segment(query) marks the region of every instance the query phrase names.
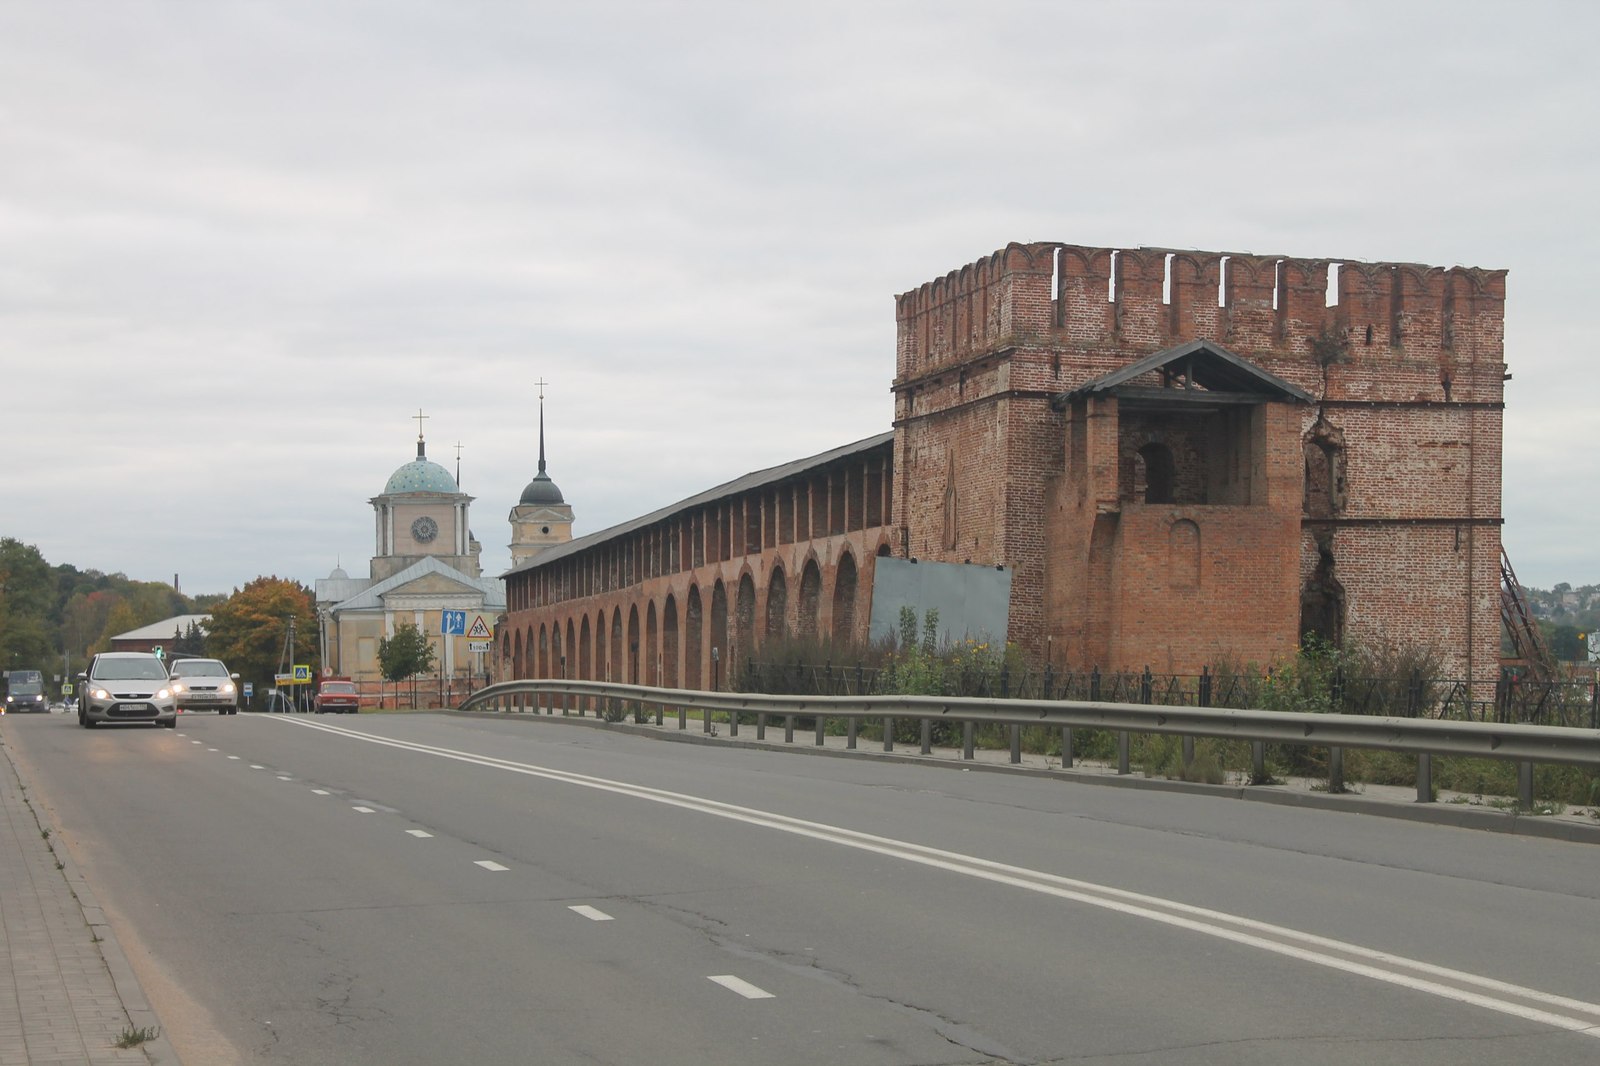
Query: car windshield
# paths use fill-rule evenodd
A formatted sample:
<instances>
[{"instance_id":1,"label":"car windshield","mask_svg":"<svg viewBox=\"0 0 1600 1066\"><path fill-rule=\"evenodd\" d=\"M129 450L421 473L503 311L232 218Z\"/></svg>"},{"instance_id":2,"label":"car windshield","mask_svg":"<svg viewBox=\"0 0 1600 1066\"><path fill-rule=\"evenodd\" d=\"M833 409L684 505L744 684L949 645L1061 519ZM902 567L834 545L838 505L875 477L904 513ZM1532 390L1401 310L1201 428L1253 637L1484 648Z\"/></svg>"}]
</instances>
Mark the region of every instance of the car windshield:
<instances>
[{"instance_id":1,"label":"car windshield","mask_svg":"<svg viewBox=\"0 0 1600 1066\"><path fill-rule=\"evenodd\" d=\"M353 683L328 682L323 684L321 690L323 693L348 694L355 692L355 687Z\"/></svg>"},{"instance_id":2,"label":"car windshield","mask_svg":"<svg viewBox=\"0 0 1600 1066\"><path fill-rule=\"evenodd\" d=\"M172 672L176 675L189 676L228 676L226 668L221 662L208 660L187 660L174 663Z\"/></svg>"},{"instance_id":3,"label":"car windshield","mask_svg":"<svg viewBox=\"0 0 1600 1066\"><path fill-rule=\"evenodd\" d=\"M161 662L153 658L134 658L130 659L101 659L96 662L92 676L99 680L164 680L168 676L165 668Z\"/></svg>"}]
</instances>

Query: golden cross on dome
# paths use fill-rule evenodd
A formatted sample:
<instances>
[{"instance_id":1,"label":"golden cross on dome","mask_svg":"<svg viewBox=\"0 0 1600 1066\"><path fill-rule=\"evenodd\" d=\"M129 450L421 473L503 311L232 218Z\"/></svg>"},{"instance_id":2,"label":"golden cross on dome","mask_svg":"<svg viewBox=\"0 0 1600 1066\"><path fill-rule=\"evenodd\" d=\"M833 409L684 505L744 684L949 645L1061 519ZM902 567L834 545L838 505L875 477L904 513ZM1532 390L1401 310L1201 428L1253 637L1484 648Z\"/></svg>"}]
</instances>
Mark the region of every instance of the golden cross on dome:
<instances>
[{"instance_id":1,"label":"golden cross on dome","mask_svg":"<svg viewBox=\"0 0 1600 1066\"><path fill-rule=\"evenodd\" d=\"M422 421L426 418L432 417L423 414L423 410L419 407L418 413L414 418L419 422L419 440L423 439L423 432Z\"/></svg>"},{"instance_id":2,"label":"golden cross on dome","mask_svg":"<svg viewBox=\"0 0 1600 1066\"><path fill-rule=\"evenodd\" d=\"M535 383L539 388L539 399L543 401L543 389L549 383L541 377Z\"/></svg>"}]
</instances>

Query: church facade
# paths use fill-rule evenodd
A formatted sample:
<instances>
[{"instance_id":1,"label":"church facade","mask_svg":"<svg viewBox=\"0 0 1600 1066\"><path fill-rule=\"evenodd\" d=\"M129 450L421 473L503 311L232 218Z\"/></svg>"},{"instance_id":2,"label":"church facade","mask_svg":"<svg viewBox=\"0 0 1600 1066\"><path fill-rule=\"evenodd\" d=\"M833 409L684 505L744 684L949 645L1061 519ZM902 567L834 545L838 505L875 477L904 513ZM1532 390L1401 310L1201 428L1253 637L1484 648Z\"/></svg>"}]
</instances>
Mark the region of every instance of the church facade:
<instances>
[{"instance_id":1,"label":"church facade","mask_svg":"<svg viewBox=\"0 0 1600 1066\"><path fill-rule=\"evenodd\" d=\"M1379 647L1436 650L1448 675L1491 683L1499 670L1500 499L1505 271L1037 242L1012 245L899 296L891 432L733 481L615 527L577 538L517 561L506 575L508 611L497 635L499 677L567 676L706 688L779 633L864 640L878 558L1001 569L1010 577L1006 638L1037 659L1073 668L1188 673L1222 662L1269 664L1292 653L1307 633Z\"/></svg>"},{"instance_id":2,"label":"church facade","mask_svg":"<svg viewBox=\"0 0 1600 1066\"><path fill-rule=\"evenodd\" d=\"M436 671L443 677L483 677L490 672L491 652L472 650L472 644L488 645L495 619L504 611L503 581L483 576L480 563L481 547L468 524L472 497L463 492L450 472L427 458L424 438L418 433L416 458L396 469L373 499L375 548L367 578L353 578L340 568L315 583L315 603L321 629L322 661L333 674L369 682L382 680L377 647L403 623L413 624L434 645ZM444 611L465 612L467 624L463 633L443 633Z\"/></svg>"}]
</instances>

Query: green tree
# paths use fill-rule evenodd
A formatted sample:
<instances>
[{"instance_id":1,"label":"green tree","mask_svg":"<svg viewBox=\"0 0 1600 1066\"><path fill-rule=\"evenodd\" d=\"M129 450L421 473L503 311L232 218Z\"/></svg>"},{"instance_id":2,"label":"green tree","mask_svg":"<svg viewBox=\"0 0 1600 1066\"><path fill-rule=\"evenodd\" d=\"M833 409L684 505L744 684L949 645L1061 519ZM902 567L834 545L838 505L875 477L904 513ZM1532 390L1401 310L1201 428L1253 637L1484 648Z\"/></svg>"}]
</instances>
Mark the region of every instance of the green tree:
<instances>
[{"instance_id":1,"label":"green tree","mask_svg":"<svg viewBox=\"0 0 1600 1066\"><path fill-rule=\"evenodd\" d=\"M1587 659L1586 641L1581 638L1581 630L1576 626L1567 624L1551 625L1547 623L1541 623L1548 648L1553 656L1560 662L1583 661Z\"/></svg>"},{"instance_id":2,"label":"green tree","mask_svg":"<svg viewBox=\"0 0 1600 1066\"><path fill-rule=\"evenodd\" d=\"M175 634L175 639L170 643L171 658L182 656L205 656L205 635L197 623L191 621L185 631Z\"/></svg>"},{"instance_id":3,"label":"green tree","mask_svg":"<svg viewBox=\"0 0 1600 1066\"><path fill-rule=\"evenodd\" d=\"M55 589L49 566L35 547L8 537L0 540L0 669L47 669L56 658L52 627L49 622L49 615L54 607Z\"/></svg>"},{"instance_id":4,"label":"green tree","mask_svg":"<svg viewBox=\"0 0 1600 1066\"><path fill-rule=\"evenodd\" d=\"M111 638L138 628L141 624L133 606L125 600L118 598L110 609L106 616L100 637L90 649L93 654L109 650Z\"/></svg>"},{"instance_id":5,"label":"green tree","mask_svg":"<svg viewBox=\"0 0 1600 1066\"><path fill-rule=\"evenodd\" d=\"M393 637L380 640L378 651L378 661L384 677L391 682L398 682L428 671L434 666L435 651L425 635L412 623L402 621L397 627Z\"/></svg>"},{"instance_id":6,"label":"green tree","mask_svg":"<svg viewBox=\"0 0 1600 1066\"><path fill-rule=\"evenodd\" d=\"M283 662L290 620L295 624L294 658L299 665L310 665L314 675L320 665L317 652L318 632L312 592L301 583L272 576L263 576L253 580L212 609L205 639L206 654L224 660L242 679L254 682L263 693L271 686L279 666L296 665Z\"/></svg>"}]
</instances>

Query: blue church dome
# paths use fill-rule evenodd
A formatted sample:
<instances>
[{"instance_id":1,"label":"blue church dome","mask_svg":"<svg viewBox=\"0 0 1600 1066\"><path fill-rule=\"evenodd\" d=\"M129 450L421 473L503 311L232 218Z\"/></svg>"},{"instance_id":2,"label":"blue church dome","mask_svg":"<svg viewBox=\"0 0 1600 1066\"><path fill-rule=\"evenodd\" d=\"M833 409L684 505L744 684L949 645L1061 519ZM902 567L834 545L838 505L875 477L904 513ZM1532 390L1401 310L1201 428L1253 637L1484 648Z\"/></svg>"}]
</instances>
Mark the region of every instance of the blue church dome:
<instances>
[{"instance_id":1,"label":"blue church dome","mask_svg":"<svg viewBox=\"0 0 1600 1066\"><path fill-rule=\"evenodd\" d=\"M384 495L422 492L455 494L460 491L452 475L443 467L427 459L423 441L419 438L417 458L397 469L389 478L384 489Z\"/></svg>"}]
</instances>

